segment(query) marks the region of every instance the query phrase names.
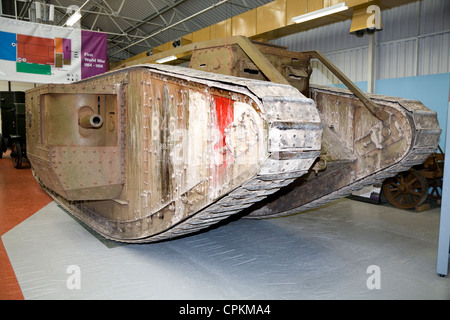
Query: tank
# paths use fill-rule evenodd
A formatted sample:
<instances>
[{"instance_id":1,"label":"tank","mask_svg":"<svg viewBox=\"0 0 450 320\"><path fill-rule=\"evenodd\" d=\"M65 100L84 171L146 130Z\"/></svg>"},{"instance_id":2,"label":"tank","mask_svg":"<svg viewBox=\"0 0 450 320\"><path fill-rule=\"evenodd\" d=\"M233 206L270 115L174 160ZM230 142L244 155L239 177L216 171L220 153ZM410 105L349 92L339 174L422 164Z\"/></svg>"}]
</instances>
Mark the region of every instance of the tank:
<instances>
[{"instance_id":1,"label":"tank","mask_svg":"<svg viewBox=\"0 0 450 320\"><path fill-rule=\"evenodd\" d=\"M26 97L28 156L36 178L57 203L106 238L131 243L142 243L166 240L199 231L233 215L259 219L288 215L319 206L366 186L379 182L424 161L437 147L440 131L435 112L431 111L418 101L365 94L319 52L292 52L281 47L252 42L243 36L224 40L194 44L136 61L136 65L126 65L102 75L66 85L46 85L27 91ZM349 90L315 86L310 81L312 59L319 59ZM179 57L172 64L189 61L189 67L148 63L169 55Z\"/></svg>"},{"instance_id":2,"label":"tank","mask_svg":"<svg viewBox=\"0 0 450 320\"><path fill-rule=\"evenodd\" d=\"M105 237L114 240L128 242L149 242L171 238L200 230L220 221L263 199L306 173L320 153L322 126L314 102L300 93L292 86L226 76L174 66L143 65L123 69L68 85L47 85L26 91L28 155L36 178L57 203Z\"/></svg>"}]
</instances>

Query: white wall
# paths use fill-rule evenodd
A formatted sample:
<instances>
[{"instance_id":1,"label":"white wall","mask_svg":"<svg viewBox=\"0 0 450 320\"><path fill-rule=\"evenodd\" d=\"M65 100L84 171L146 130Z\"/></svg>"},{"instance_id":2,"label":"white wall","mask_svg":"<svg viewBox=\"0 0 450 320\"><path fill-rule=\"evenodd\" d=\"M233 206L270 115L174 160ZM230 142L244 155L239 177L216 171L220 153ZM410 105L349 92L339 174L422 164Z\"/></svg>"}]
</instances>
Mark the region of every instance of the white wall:
<instances>
[{"instance_id":1,"label":"white wall","mask_svg":"<svg viewBox=\"0 0 450 320\"><path fill-rule=\"evenodd\" d=\"M34 86L39 86L39 84L30 83L26 82L16 82L12 81L11 83L10 81L11 91L25 91L29 89L36 87ZM9 86L8 81L0 81L0 91L9 91Z\"/></svg>"}]
</instances>

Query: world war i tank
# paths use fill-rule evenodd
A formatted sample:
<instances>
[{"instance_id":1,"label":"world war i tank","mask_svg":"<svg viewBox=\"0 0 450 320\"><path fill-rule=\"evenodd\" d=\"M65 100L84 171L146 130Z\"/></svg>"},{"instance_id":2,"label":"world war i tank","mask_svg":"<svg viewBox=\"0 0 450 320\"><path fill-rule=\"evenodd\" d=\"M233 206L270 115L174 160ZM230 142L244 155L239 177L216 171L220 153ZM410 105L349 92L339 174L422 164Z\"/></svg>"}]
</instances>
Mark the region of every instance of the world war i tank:
<instances>
[{"instance_id":1,"label":"world war i tank","mask_svg":"<svg viewBox=\"0 0 450 320\"><path fill-rule=\"evenodd\" d=\"M254 43L242 36L212 41L176 48L172 51L154 55L95 77L69 84L50 84L29 90L26 94L28 156L36 178L57 203L106 238L133 243L158 241L196 232L233 215L244 212L248 218L264 218L291 214L329 202L422 162L436 149L440 133L436 115L419 102L381 96L367 96L318 52L300 53L269 45ZM312 86L309 82L311 71L310 59L320 59L350 90ZM189 68L151 63L170 55L177 57L171 64L189 61Z\"/></svg>"}]
</instances>

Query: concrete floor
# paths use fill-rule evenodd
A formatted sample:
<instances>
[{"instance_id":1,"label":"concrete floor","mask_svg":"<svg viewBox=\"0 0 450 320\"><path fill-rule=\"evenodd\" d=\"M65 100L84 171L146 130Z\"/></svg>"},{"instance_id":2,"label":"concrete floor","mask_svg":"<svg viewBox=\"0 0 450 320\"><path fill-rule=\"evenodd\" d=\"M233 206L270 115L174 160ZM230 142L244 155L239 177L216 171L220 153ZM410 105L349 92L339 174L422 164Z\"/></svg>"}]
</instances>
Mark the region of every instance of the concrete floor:
<instances>
[{"instance_id":1,"label":"concrete floor","mask_svg":"<svg viewBox=\"0 0 450 320\"><path fill-rule=\"evenodd\" d=\"M3 243L25 299L443 299L450 300L450 278L436 275L436 263L440 208L419 212L399 210L386 205L374 205L344 198L318 209L288 217L266 220L235 220L208 231L176 240L146 245L126 245L105 240L93 233L52 202L2 236ZM379 288L369 289L368 284L380 284ZM368 269L371 265L378 269L374 272Z\"/></svg>"},{"instance_id":2,"label":"concrete floor","mask_svg":"<svg viewBox=\"0 0 450 320\"><path fill-rule=\"evenodd\" d=\"M4 234L34 214L39 210L51 202L52 200L33 178L30 163L24 160L23 169L19 170L15 169L11 160L8 150L0 160L0 235ZM5 249L0 239L0 300L20 300L24 299L21 289L18 283L13 269Z\"/></svg>"}]
</instances>

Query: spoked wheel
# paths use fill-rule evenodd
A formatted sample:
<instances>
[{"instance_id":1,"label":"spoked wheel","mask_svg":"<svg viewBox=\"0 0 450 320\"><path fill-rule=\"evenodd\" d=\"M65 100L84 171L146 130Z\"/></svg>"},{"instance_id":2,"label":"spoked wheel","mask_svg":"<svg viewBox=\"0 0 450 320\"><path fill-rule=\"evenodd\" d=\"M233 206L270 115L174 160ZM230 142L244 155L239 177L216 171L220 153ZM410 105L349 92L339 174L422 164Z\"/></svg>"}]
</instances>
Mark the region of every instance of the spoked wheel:
<instances>
[{"instance_id":1,"label":"spoked wheel","mask_svg":"<svg viewBox=\"0 0 450 320\"><path fill-rule=\"evenodd\" d=\"M12 143L11 150L11 154L10 154L13 164L15 168L20 169L22 166L22 149L19 141L15 141Z\"/></svg>"},{"instance_id":2,"label":"spoked wheel","mask_svg":"<svg viewBox=\"0 0 450 320\"><path fill-rule=\"evenodd\" d=\"M401 209L411 209L423 203L427 199L428 193L428 184L426 178L414 169L410 169L409 171L399 173L394 177L384 180L382 188L387 201L394 206Z\"/></svg>"},{"instance_id":3,"label":"spoked wheel","mask_svg":"<svg viewBox=\"0 0 450 320\"><path fill-rule=\"evenodd\" d=\"M429 193L429 197L436 200L440 200L442 196L442 178L435 178L437 179L432 179L428 180L428 183L430 188Z\"/></svg>"}]
</instances>

